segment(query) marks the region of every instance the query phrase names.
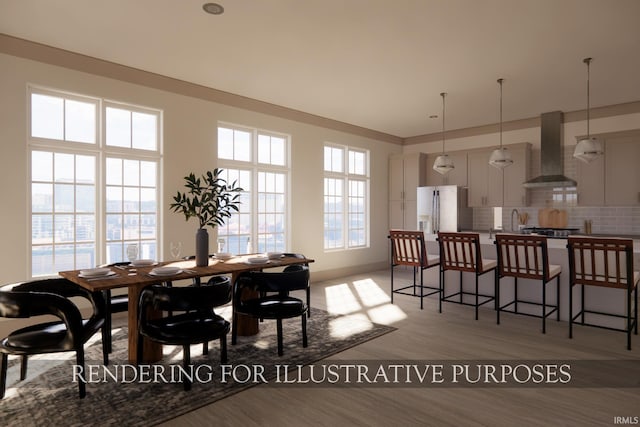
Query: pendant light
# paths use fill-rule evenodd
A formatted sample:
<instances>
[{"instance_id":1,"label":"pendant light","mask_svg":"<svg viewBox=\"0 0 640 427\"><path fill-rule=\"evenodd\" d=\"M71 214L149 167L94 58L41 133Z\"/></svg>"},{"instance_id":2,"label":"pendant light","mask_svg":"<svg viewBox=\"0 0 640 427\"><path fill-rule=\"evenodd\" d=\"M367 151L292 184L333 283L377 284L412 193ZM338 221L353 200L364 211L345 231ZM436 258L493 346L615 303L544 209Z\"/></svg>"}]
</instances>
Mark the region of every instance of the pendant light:
<instances>
[{"instance_id":1,"label":"pendant light","mask_svg":"<svg viewBox=\"0 0 640 427\"><path fill-rule=\"evenodd\" d=\"M582 61L587 65L587 134L586 138L581 139L576 146L573 156L578 159L586 163L589 163L604 153L601 141L594 137L590 137L590 129L589 125L590 117L590 63L593 58L586 58Z\"/></svg>"},{"instance_id":2,"label":"pendant light","mask_svg":"<svg viewBox=\"0 0 640 427\"><path fill-rule=\"evenodd\" d=\"M433 167L435 171L443 175L447 174L449 172L455 168L453 161L445 152L445 99L446 93L443 92L439 94L442 98L442 106L443 104L442 113L442 154L436 158Z\"/></svg>"},{"instance_id":3,"label":"pendant light","mask_svg":"<svg viewBox=\"0 0 640 427\"><path fill-rule=\"evenodd\" d=\"M502 115L503 111L502 94L502 89L503 79L501 78L497 80L500 87L500 126L499 131L500 137L500 147L492 152L489 160L489 164L499 169L503 169L514 163L509 152L507 148L503 147L503 131L502 127L503 123Z\"/></svg>"}]
</instances>

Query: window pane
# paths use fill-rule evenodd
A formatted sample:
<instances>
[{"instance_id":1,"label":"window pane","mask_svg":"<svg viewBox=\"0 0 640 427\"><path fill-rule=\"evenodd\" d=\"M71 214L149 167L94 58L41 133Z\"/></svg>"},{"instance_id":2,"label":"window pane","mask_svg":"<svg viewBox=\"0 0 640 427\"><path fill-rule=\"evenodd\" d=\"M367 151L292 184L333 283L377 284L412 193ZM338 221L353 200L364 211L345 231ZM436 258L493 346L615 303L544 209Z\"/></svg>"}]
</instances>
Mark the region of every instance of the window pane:
<instances>
[{"instance_id":1,"label":"window pane","mask_svg":"<svg viewBox=\"0 0 640 427\"><path fill-rule=\"evenodd\" d=\"M133 160L124 160L124 185L128 185L135 186L139 185L139 180L140 176L139 169L139 161Z\"/></svg>"},{"instance_id":2,"label":"window pane","mask_svg":"<svg viewBox=\"0 0 640 427\"><path fill-rule=\"evenodd\" d=\"M156 162L152 162L142 161L140 164L140 185L148 187L155 187L157 182L157 171L156 173L157 167Z\"/></svg>"},{"instance_id":3,"label":"window pane","mask_svg":"<svg viewBox=\"0 0 640 427\"><path fill-rule=\"evenodd\" d=\"M123 212L122 193L122 187L106 187L106 212Z\"/></svg>"},{"instance_id":4,"label":"window pane","mask_svg":"<svg viewBox=\"0 0 640 427\"><path fill-rule=\"evenodd\" d=\"M365 175L365 155L363 152L353 151L349 151L349 173L352 174Z\"/></svg>"},{"instance_id":5,"label":"window pane","mask_svg":"<svg viewBox=\"0 0 640 427\"><path fill-rule=\"evenodd\" d=\"M132 144L133 148L149 150L156 150L157 148L156 144L158 139L157 136L157 116L154 114L148 114L136 112L132 112Z\"/></svg>"},{"instance_id":6,"label":"window pane","mask_svg":"<svg viewBox=\"0 0 640 427\"><path fill-rule=\"evenodd\" d=\"M344 150L340 148L325 146L324 149L324 170L331 172L337 172L339 173L344 171L344 165L343 167L344 159Z\"/></svg>"},{"instance_id":7,"label":"window pane","mask_svg":"<svg viewBox=\"0 0 640 427\"><path fill-rule=\"evenodd\" d=\"M56 215L54 218L54 242L58 243L63 242L73 242L74 238L74 215Z\"/></svg>"},{"instance_id":8,"label":"window pane","mask_svg":"<svg viewBox=\"0 0 640 427\"><path fill-rule=\"evenodd\" d=\"M76 247L76 251L75 268L77 269L95 267L93 266L97 265L95 254L95 244L77 244Z\"/></svg>"},{"instance_id":9,"label":"window pane","mask_svg":"<svg viewBox=\"0 0 640 427\"><path fill-rule=\"evenodd\" d=\"M53 184L32 184L32 193L31 197L32 205L32 212L53 212Z\"/></svg>"},{"instance_id":10,"label":"window pane","mask_svg":"<svg viewBox=\"0 0 640 427\"><path fill-rule=\"evenodd\" d=\"M63 140L63 119L64 115L63 102L62 98L38 94L32 94L31 99L31 136L36 137Z\"/></svg>"},{"instance_id":11,"label":"window pane","mask_svg":"<svg viewBox=\"0 0 640 427\"><path fill-rule=\"evenodd\" d=\"M59 246L54 246L55 268L61 271L74 269L75 254L74 253L74 245L61 245Z\"/></svg>"},{"instance_id":12,"label":"window pane","mask_svg":"<svg viewBox=\"0 0 640 427\"><path fill-rule=\"evenodd\" d=\"M49 152L33 151L32 154L32 162L31 166L32 172L32 181L53 181L53 154Z\"/></svg>"},{"instance_id":13,"label":"window pane","mask_svg":"<svg viewBox=\"0 0 640 427\"><path fill-rule=\"evenodd\" d=\"M122 185L122 160L114 158L106 158L106 185Z\"/></svg>"},{"instance_id":14,"label":"window pane","mask_svg":"<svg viewBox=\"0 0 640 427\"><path fill-rule=\"evenodd\" d=\"M81 102L67 99L65 102L65 140L89 143L95 143L96 129L96 105L92 103Z\"/></svg>"},{"instance_id":15,"label":"window pane","mask_svg":"<svg viewBox=\"0 0 640 427\"><path fill-rule=\"evenodd\" d=\"M105 124L106 130L106 144L110 146L125 147L131 147L131 113L126 110L110 107L106 107L106 120Z\"/></svg>"},{"instance_id":16,"label":"window pane","mask_svg":"<svg viewBox=\"0 0 640 427\"><path fill-rule=\"evenodd\" d=\"M31 259L32 267L32 276L39 276L52 274L57 272L54 267L53 254L53 246L34 246L31 253L32 261Z\"/></svg>"},{"instance_id":17,"label":"window pane","mask_svg":"<svg viewBox=\"0 0 640 427\"><path fill-rule=\"evenodd\" d=\"M251 161L251 133L242 131L237 131L237 129L234 133L235 146L234 149L234 159L240 161Z\"/></svg>"},{"instance_id":18,"label":"window pane","mask_svg":"<svg viewBox=\"0 0 640 427\"><path fill-rule=\"evenodd\" d=\"M233 159L233 130L226 128L218 127L218 158L223 159Z\"/></svg>"},{"instance_id":19,"label":"window pane","mask_svg":"<svg viewBox=\"0 0 640 427\"><path fill-rule=\"evenodd\" d=\"M77 215L76 220L76 241L94 241L96 236L95 237L95 215Z\"/></svg>"},{"instance_id":20,"label":"window pane","mask_svg":"<svg viewBox=\"0 0 640 427\"><path fill-rule=\"evenodd\" d=\"M53 215L32 215L32 244L44 244L53 243Z\"/></svg>"},{"instance_id":21,"label":"window pane","mask_svg":"<svg viewBox=\"0 0 640 427\"><path fill-rule=\"evenodd\" d=\"M76 155L76 183L91 184L95 183L95 156L88 156Z\"/></svg>"},{"instance_id":22,"label":"window pane","mask_svg":"<svg viewBox=\"0 0 640 427\"><path fill-rule=\"evenodd\" d=\"M122 215L113 215L106 215L106 236L107 240L111 241L116 240L123 240L122 223Z\"/></svg>"},{"instance_id":23,"label":"window pane","mask_svg":"<svg viewBox=\"0 0 640 427\"><path fill-rule=\"evenodd\" d=\"M66 154L56 153L54 157L54 174L56 182L74 182L74 155L70 154Z\"/></svg>"},{"instance_id":24,"label":"window pane","mask_svg":"<svg viewBox=\"0 0 640 427\"><path fill-rule=\"evenodd\" d=\"M124 212L139 212L140 210L139 196L139 192L138 188L133 188L125 187L123 191L124 199L123 203L124 207Z\"/></svg>"},{"instance_id":25,"label":"window pane","mask_svg":"<svg viewBox=\"0 0 640 427\"><path fill-rule=\"evenodd\" d=\"M156 189L142 188L140 191L140 212L156 212L157 206L156 198L157 200Z\"/></svg>"},{"instance_id":26,"label":"window pane","mask_svg":"<svg viewBox=\"0 0 640 427\"><path fill-rule=\"evenodd\" d=\"M74 212L75 205L74 202L75 199L74 194L74 185L60 184L56 184L54 187L54 196L55 204L54 208L55 212Z\"/></svg>"},{"instance_id":27,"label":"window pane","mask_svg":"<svg viewBox=\"0 0 640 427\"><path fill-rule=\"evenodd\" d=\"M141 215L141 228L140 235L141 239L156 239L156 214L152 215Z\"/></svg>"},{"instance_id":28,"label":"window pane","mask_svg":"<svg viewBox=\"0 0 640 427\"><path fill-rule=\"evenodd\" d=\"M76 186L76 212L95 212L95 186Z\"/></svg>"},{"instance_id":29,"label":"window pane","mask_svg":"<svg viewBox=\"0 0 640 427\"><path fill-rule=\"evenodd\" d=\"M125 240L129 239L133 239L137 240L140 236L139 227L139 214L127 214L123 216L124 224L123 231L123 235Z\"/></svg>"}]
</instances>

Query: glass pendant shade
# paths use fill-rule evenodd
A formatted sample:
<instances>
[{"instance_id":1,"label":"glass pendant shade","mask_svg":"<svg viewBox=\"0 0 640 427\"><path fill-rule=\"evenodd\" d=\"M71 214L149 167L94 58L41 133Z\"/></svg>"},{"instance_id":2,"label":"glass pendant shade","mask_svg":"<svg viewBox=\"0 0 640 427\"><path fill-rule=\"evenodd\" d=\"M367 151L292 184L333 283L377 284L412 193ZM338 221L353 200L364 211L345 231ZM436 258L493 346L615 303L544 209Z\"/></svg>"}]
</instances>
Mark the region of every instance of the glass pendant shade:
<instances>
[{"instance_id":1,"label":"glass pendant shade","mask_svg":"<svg viewBox=\"0 0 640 427\"><path fill-rule=\"evenodd\" d=\"M447 174L449 172L455 168L453 161L446 153L437 157L434 163L433 168L435 171L443 175Z\"/></svg>"},{"instance_id":2,"label":"glass pendant shade","mask_svg":"<svg viewBox=\"0 0 640 427\"><path fill-rule=\"evenodd\" d=\"M589 163L604 153L601 142L596 138L592 137L581 139L576 146L573 156L578 159L586 163Z\"/></svg>"},{"instance_id":3,"label":"glass pendant shade","mask_svg":"<svg viewBox=\"0 0 640 427\"><path fill-rule=\"evenodd\" d=\"M494 150L491 155L489 161L490 165L499 169L502 169L514 163L509 152L506 147L501 147Z\"/></svg>"}]
</instances>

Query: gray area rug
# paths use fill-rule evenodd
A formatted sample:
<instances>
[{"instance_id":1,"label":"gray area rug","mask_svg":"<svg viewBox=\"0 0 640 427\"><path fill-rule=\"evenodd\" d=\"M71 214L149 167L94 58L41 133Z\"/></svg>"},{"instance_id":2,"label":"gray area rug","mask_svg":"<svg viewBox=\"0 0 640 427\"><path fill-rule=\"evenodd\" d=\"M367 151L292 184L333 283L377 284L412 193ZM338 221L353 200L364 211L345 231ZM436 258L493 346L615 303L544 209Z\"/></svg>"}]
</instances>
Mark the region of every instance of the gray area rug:
<instances>
[{"instance_id":1,"label":"gray area rug","mask_svg":"<svg viewBox=\"0 0 640 427\"><path fill-rule=\"evenodd\" d=\"M164 359L152 366L143 381L127 362L127 327L114 328L114 352L110 355L109 374L105 373L102 366L102 348L98 333L85 348L86 358L87 397L79 400L77 384L72 382L75 359L75 352L30 357L27 378L19 382L19 359L10 357L5 398L0 401L0 426L34 426L55 425L76 426L99 425L146 426L158 424L259 384L262 378L251 374L260 373L270 384L276 377L276 369L283 370L285 366L308 365L396 329L371 323L365 317L333 316L319 309L312 309L312 315L308 322L308 348L302 348L300 318L284 320L284 356L277 356L275 321L266 321L260 324L260 334L250 337L238 337L238 343L233 347L228 336L228 364L233 366L222 372L220 365L219 342L210 342L208 355L202 356L202 344L191 346L193 368L202 367L194 373L195 381L190 391L184 391L182 383L169 381L181 379L176 367L182 363L182 348L164 346ZM142 382L154 376L159 382ZM228 382L222 384L223 375Z\"/></svg>"}]
</instances>

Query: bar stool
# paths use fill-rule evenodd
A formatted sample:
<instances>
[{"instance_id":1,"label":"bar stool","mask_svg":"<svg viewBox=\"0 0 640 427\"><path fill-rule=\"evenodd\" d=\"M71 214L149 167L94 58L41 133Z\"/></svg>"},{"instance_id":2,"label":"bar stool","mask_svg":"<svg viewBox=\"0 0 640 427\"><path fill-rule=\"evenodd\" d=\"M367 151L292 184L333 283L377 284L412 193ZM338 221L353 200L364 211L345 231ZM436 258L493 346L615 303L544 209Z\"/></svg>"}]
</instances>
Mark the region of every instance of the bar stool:
<instances>
[{"instance_id":1,"label":"bar stool","mask_svg":"<svg viewBox=\"0 0 640 427\"><path fill-rule=\"evenodd\" d=\"M500 311L506 311L512 313L542 318L542 334L546 333L546 318L555 312L557 320L560 321L559 312L560 290L559 280L562 266L549 264L547 238L543 236L504 234L498 234L495 240L498 266L496 288L497 324L500 324ZM542 285L542 303L518 299L518 278L540 280ZM506 304L500 306L500 281L501 277L514 277L514 299ZM556 305L546 303L546 286L555 278L556 280ZM518 303L530 305L542 306L542 315L526 313L518 311ZM513 304L513 310L504 310ZM547 312L547 308L552 309Z\"/></svg>"},{"instance_id":2,"label":"bar stool","mask_svg":"<svg viewBox=\"0 0 640 427\"><path fill-rule=\"evenodd\" d=\"M574 320L580 317L580 324L623 332L627 333L627 349L631 351L631 330L637 335L638 331L638 314L637 305L638 299L637 290L640 279L640 272L633 270L633 241L629 239L573 237L568 237L568 243L570 275L569 304L570 313L569 320L569 337L572 338ZM595 311L585 309L585 286L595 286L626 290L626 315ZM626 328L618 328L586 323L585 318L585 313L626 319ZM577 285L581 285L580 305L581 309L574 317L573 312L573 288ZM632 292L634 301L634 314L632 318Z\"/></svg>"},{"instance_id":3,"label":"bar stool","mask_svg":"<svg viewBox=\"0 0 640 427\"><path fill-rule=\"evenodd\" d=\"M424 285L423 272L427 269L438 266L440 258L437 256L430 256L427 252L424 240L424 235L422 231L390 230L389 238L391 243L391 303L393 303L394 293L420 297L420 308L423 309L423 298L435 294L439 294L439 312L441 312L441 297L440 299L441 288ZM394 288L394 268L401 265L413 267L413 283L397 289ZM418 271L420 274L420 284L416 283ZM407 289L413 289L409 293ZM425 295L425 289L429 290Z\"/></svg>"},{"instance_id":4,"label":"bar stool","mask_svg":"<svg viewBox=\"0 0 640 427\"><path fill-rule=\"evenodd\" d=\"M491 271L495 272L497 264L495 260L485 259L482 258L478 233L468 233L438 232L438 239L440 250L440 287L442 291L441 296L442 300L446 302L452 302L475 307L475 319L478 319L478 307L491 301L495 301L495 297L491 295L480 294L478 290L478 281L479 277ZM445 287L445 272L448 270L460 271L460 291L446 296ZM462 272L471 272L475 274L475 293L463 291ZM475 296L475 302L471 303L465 302L463 298L466 294ZM453 298L459 297L457 301ZM484 300L480 301L481 296Z\"/></svg>"}]
</instances>

